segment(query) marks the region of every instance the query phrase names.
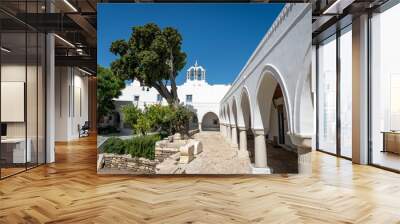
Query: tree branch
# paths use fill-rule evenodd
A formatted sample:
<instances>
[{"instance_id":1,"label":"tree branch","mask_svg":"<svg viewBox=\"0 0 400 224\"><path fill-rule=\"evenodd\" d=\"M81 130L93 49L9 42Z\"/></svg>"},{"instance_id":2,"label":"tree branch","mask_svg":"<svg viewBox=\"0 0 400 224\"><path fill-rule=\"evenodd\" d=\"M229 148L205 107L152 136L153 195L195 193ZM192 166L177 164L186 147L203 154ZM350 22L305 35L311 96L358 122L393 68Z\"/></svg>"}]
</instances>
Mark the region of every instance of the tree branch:
<instances>
[{"instance_id":1,"label":"tree branch","mask_svg":"<svg viewBox=\"0 0 400 224\"><path fill-rule=\"evenodd\" d=\"M173 102L173 98L172 96L166 87L167 86L164 86L162 82L155 82L153 86L160 94L161 95L166 99L169 104Z\"/></svg>"}]
</instances>

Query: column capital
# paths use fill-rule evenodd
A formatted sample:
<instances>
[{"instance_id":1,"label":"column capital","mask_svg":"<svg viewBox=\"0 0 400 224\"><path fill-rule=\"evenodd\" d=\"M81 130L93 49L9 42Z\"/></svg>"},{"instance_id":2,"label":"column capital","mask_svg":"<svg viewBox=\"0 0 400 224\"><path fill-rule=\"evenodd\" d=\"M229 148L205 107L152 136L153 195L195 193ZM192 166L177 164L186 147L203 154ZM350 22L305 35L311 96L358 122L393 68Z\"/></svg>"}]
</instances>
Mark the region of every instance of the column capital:
<instances>
[{"instance_id":1,"label":"column capital","mask_svg":"<svg viewBox=\"0 0 400 224\"><path fill-rule=\"evenodd\" d=\"M253 128L252 130L255 135L266 135L266 133L264 129L262 128L263 129L259 129Z\"/></svg>"},{"instance_id":2,"label":"column capital","mask_svg":"<svg viewBox=\"0 0 400 224\"><path fill-rule=\"evenodd\" d=\"M288 133L293 144L300 148L311 148L312 142L312 135L306 134L300 134L292 133Z\"/></svg>"},{"instance_id":3,"label":"column capital","mask_svg":"<svg viewBox=\"0 0 400 224\"><path fill-rule=\"evenodd\" d=\"M237 127L239 131L247 131L247 128L242 126L239 126Z\"/></svg>"}]
</instances>

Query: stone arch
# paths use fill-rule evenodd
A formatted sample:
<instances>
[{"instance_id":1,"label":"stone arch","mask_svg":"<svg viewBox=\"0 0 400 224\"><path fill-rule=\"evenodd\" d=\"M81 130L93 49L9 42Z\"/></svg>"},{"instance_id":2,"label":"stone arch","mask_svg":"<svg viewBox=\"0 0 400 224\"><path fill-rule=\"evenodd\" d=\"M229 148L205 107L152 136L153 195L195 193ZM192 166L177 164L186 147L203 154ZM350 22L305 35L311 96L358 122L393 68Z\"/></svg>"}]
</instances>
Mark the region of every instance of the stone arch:
<instances>
[{"instance_id":1,"label":"stone arch","mask_svg":"<svg viewBox=\"0 0 400 224\"><path fill-rule=\"evenodd\" d=\"M232 120L233 120L232 135L232 142L234 147L238 147L239 140L238 123L238 111L235 97L234 96L231 102Z\"/></svg>"},{"instance_id":2,"label":"stone arch","mask_svg":"<svg viewBox=\"0 0 400 224\"><path fill-rule=\"evenodd\" d=\"M269 122L273 96L275 90L277 85L279 85L283 93L284 105L286 109L286 116L288 120L288 130L291 134L293 131L291 109L288 99L288 93L287 88L285 82L280 73L276 67L272 65L266 65L263 70L261 75L257 83L256 94L256 104L255 104L257 108L254 112L254 123L253 125L255 129L263 129L267 134L270 126Z\"/></svg>"},{"instance_id":3,"label":"stone arch","mask_svg":"<svg viewBox=\"0 0 400 224\"><path fill-rule=\"evenodd\" d=\"M238 112L236 104L236 100L233 96L233 98L231 102L231 109L232 115L233 125L237 126L238 124Z\"/></svg>"},{"instance_id":4,"label":"stone arch","mask_svg":"<svg viewBox=\"0 0 400 224\"><path fill-rule=\"evenodd\" d=\"M231 124L232 124L231 120L231 116L230 111L229 104L228 102L225 106L226 108L227 124L226 128L227 132L227 138L230 140L232 136Z\"/></svg>"},{"instance_id":5,"label":"stone arch","mask_svg":"<svg viewBox=\"0 0 400 224\"><path fill-rule=\"evenodd\" d=\"M225 110L224 106L221 106L221 123L225 124L226 123Z\"/></svg>"},{"instance_id":6,"label":"stone arch","mask_svg":"<svg viewBox=\"0 0 400 224\"><path fill-rule=\"evenodd\" d=\"M311 65L307 73L299 77L296 87L295 101L294 122L294 133L305 135L312 135L314 127L314 123L313 116L304 116L304 114L313 114L315 105L313 97L312 84L311 69Z\"/></svg>"},{"instance_id":7,"label":"stone arch","mask_svg":"<svg viewBox=\"0 0 400 224\"><path fill-rule=\"evenodd\" d=\"M245 86L244 86L240 94L240 106L242 114L241 115L243 120L245 136L242 136L242 141L240 142L242 150L246 150L244 151L247 152L246 156L248 156L251 162L254 163L255 161L254 135L254 134L252 130L252 117L253 117L252 113L251 100L249 92L247 87Z\"/></svg>"},{"instance_id":8,"label":"stone arch","mask_svg":"<svg viewBox=\"0 0 400 224\"><path fill-rule=\"evenodd\" d=\"M245 129L251 129L252 127L252 120L253 114L252 112L251 101L248 89L246 86L244 86L241 92L240 97L240 105L242 113L242 117Z\"/></svg>"},{"instance_id":9,"label":"stone arch","mask_svg":"<svg viewBox=\"0 0 400 224\"><path fill-rule=\"evenodd\" d=\"M228 103L226 106L226 112L228 124L231 125L232 124L231 111Z\"/></svg>"},{"instance_id":10,"label":"stone arch","mask_svg":"<svg viewBox=\"0 0 400 224\"><path fill-rule=\"evenodd\" d=\"M220 129L219 123L220 123L219 119L216 113L210 111L206 113L205 113L202 118L201 121L201 130L204 131L219 131Z\"/></svg>"}]
</instances>

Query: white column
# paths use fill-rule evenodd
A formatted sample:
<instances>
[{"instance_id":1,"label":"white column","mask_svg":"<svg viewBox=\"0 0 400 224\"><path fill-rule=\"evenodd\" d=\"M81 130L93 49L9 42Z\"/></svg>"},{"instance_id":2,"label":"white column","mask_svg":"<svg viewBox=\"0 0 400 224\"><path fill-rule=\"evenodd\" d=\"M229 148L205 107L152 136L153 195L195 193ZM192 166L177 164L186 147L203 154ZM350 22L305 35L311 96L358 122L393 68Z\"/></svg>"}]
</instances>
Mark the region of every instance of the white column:
<instances>
[{"instance_id":1,"label":"white column","mask_svg":"<svg viewBox=\"0 0 400 224\"><path fill-rule=\"evenodd\" d=\"M46 39L46 43L47 47L46 56L47 65L46 70L46 87L47 85L46 94L47 101L46 114L46 163L50 163L55 162L55 45L54 34L47 34Z\"/></svg>"},{"instance_id":2,"label":"white column","mask_svg":"<svg viewBox=\"0 0 400 224\"><path fill-rule=\"evenodd\" d=\"M298 162L298 174L306 175L310 175L312 172L311 156L312 148L312 135L307 135L295 134L291 133L293 134L289 134L292 144L297 146Z\"/></svg>"},{"instance_id":3,"label":"white column","mask_svg":"<svg viewBox=\"0 0 400 224\"><path fill-rule=\"evenodd\" d=\"M360 164L368 164L368 37L368 15L362 15L353 20L352 31L352 71L353 75L352 82L352 141L352 162Z\"/></svg>"},{"instance_id":4,"label":"white column","mask_svg":"<svg viewBox=\"0 0 400 224\"><path fill-rule=\"evenodd\" d=\"M240 138L239 143L240 145L239 150L241 151L245 151L246 153L247 149L247 131L245 127L239 127L239 140Z\"/></svg>"},{"instance_id":5,"label":"white column","mask_svg":"<svg viewBox=\"0 0 400 224\"><path fill-rule=\"evenodd\" d=\"M231 125L229 124L227 124L227 139L230 143L231 142L231 138L232 134Z\"/></svg>"},{"instance_id":6,"label":"white column","mask_svg":"<svg viewBox=\"0 0 400 224\"><path fill-rule=\"evenodd\" d=\"M232 130L231 143L231 147L235 149L239 148L238 147L238 140L237 133L237 129L235 125L232 125Z\"/></svg>"},{"instance_id":7,"label":"white column","mask_svg":"<svg viewBox=\"0 0 400 224\"><path fill-rule=\"evenodd\" d=\"M200 133L202 130L202 129L201 126L202 128L202 123L200 122L198 122L198 128Z\"/></svg>"},{"instance_id":8,"label":"white column","mask_svg":"<svg viewBox=\"0 0 400 224\"><path fill-rule=\"evenodd\" d=\"M243 155L248 155L247 150L247 131L245 127L240 127L238 128L239 130L239 134L240 138L239 145L240 143L239 150L240 154Z\"/></svg>"},{"instance_id":9,"label":"white column","mask_svg":"<svg viewBox=\"0 0 400 224\"><path fill-rule=\"evenodd\" d=\"M264 130L254 130L255 138L255 167L258 168L266 168L267 166L267 153L266 148L265 135Z\"/></svg>"}]
</instances>

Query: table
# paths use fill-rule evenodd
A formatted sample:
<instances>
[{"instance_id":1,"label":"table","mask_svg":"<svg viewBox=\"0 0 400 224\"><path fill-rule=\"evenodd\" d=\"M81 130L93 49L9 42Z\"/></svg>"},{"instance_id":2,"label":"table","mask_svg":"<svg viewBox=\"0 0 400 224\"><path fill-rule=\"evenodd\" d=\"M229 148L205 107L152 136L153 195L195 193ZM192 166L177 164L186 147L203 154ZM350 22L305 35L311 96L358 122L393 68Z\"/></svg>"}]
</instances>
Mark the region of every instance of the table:
<instances>
[{"instance_id":1,"label":"table","mask_svg":"<svg viewBox=\"0 0 400 224\"><path fill-rule=\"evenodd\" d=\"M6 157L7 162L14 163L22 163L31 162L31 147L32 143L30 138L26 139L26 141L25 142L25 138L4 138L6 139L1 139L2 151L2 157L4 158L3 154L12 154L12 156L10 155L7 159ZM25 152L25 146L26 142L28 143Z\"/></svg>"}]
</instances>

